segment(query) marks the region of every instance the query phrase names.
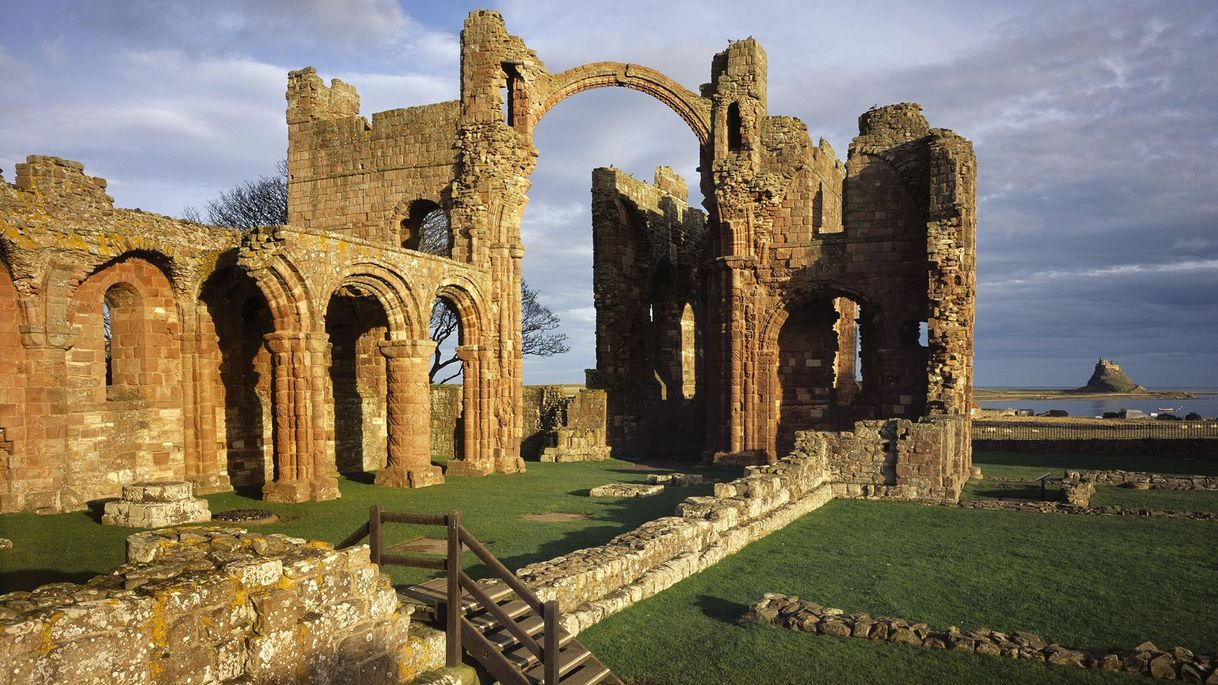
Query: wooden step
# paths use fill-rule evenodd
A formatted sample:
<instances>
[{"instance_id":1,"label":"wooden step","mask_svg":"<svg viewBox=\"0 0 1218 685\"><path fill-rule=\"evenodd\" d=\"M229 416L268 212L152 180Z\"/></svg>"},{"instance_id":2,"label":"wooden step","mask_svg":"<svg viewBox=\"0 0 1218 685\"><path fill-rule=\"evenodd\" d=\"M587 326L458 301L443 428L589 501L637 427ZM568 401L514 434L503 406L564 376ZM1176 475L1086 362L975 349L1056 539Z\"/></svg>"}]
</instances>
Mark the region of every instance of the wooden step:
<instances>
[{"instance_id":1,"label":"wooden step","mask_svg":"<svg viewBox=\"0 0 1218 685\"><path fill-rule=\"evenodd\" d=\"M561 680L563 675L574 670L594 656L580 643L567 636L568 646L559 650L559 675ZM544 664L533 655L521 647L519 647L504 654L524 671L526 676L540 683L544 676Z\"/></svg>"},{"instance_id":2,"label":"wooden step","mask_svg":"<svg viewBox=\"0 0 1218 685\"><path fill-rule=\"evenodd\" d=\"M478 611L468 616L468 620L478 629L485 633L500 626L499 617L484 608L480 607ZM513 600L497 605L500 610L507 614L510 618L518 620L527 615L535 615L527 603L518 599Z\"/></svg>"},{"instance_id":3,"label":"wooden step","mask_svg":"<svg viewBox=\"0 0 1218 685\"><path fill-rule=\"evenodd\" d=\"M489 640L501 648L507 648L517 643L516 637L508 629L497 622L486 627L478 626ZM517 626L527 634L536 639L541 633L544 627L544 620L535 614L528 614L524 619L515 622Z\"/></svg>"},{"instance_id":4,"label":"wooden step","mask_svg":"<svg viewBox=\"0 0 1218 685\"><path fill-rule=\"evenodd\" d=\"M583 664L581 668L560 678L562 685L622 685L622 681L618 678L605 666L593 657Z\"/></svg>"},{"instance_id":5,"label":"wooden step","mask_svg":"<svg viewBox=\"0 0 1218 685\"><path fill-rule=\"evenodd\" d=\"M404 601L434 609L436 605L447 601L447 581L443 578L438 578L424 583L403 588L398 590L399 597ZM501 581L496 580L488 582L479 581L482 590L497 602L513 596L513 592L509 586ZM465 614L480 608L480 604L467 592L462 591L462 608Z\"/></svg>"}]
</instances>

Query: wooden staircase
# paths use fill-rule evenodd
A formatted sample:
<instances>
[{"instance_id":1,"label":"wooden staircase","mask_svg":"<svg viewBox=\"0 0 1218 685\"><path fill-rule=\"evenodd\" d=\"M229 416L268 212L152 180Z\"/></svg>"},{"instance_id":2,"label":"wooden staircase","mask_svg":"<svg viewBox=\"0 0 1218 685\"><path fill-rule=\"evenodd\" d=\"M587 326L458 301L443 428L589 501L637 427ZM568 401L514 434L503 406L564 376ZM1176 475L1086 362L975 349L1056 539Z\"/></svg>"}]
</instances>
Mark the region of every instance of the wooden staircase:
<instances>
[{"instance_id":1,"label":"wooden staircase","mask_svg":"<svg viewBox=\"0 0 1218 685\"><path fill-rule=\"evenodd\" d=\"M494 677L505 685L533 685L549 682L545 678L545 664L522 641L518 634L523 633L539 644L546 644L545 621L526 601L518 597L511 587L499 580L476 581L482 595L499 610L489 609L471 592L463 593L461 609L462 645ZM567 685L622 684L620 680L585 647L565 631L558 627L553 637L557 647L557 682ZM423 612L442 622L446 608L446 579L442 578L399 590L402 600L415 604ZM508 617L517 630L513 630L503 623L501 616Z\"/></svg>"},{"instance_id":2,"label":"wooden staircase","mask_svg":"<svg viewBox=\"0 0 1218 685\"><path fill-rule=\"evenodd\" d=\"M445 576L398 592L403 600L417 605L446 628L446 664L451 667L461 663L463 652L467 652L504 685L568 685L619 684L623 683L571 635L560 629L558 604L554 601L543 602L462 525L460 512L438 515L383 512L379 506L372 506L368 521L335 547L342 549L369 538L371 560L379 565L392 564L445 570ZM387 522L442 526L447 529L447 555L444 559L413 555L383 553L382 525ZM462 549L471 551L498 577L487 580L472 580L461 568ZM448 607L460 606L451 612Z\"/></svg>"}]
</instances>

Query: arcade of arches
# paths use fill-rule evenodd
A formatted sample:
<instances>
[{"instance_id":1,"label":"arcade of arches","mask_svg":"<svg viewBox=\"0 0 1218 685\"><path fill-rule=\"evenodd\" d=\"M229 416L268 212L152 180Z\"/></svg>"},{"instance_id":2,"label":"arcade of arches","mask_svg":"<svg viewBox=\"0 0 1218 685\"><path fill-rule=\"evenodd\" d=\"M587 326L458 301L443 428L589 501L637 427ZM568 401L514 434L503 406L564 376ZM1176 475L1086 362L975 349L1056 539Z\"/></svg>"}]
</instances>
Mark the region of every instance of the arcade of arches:
<instances>
[{"instance_id":1,"label":"arcade of arches","mask_svg":"<svg viewBox=\"0 0 1218 685\"><path fill-rule=\"evenodd\" d=\"M949 131L931 128L914 103L875 108L862 115L845 164L798 119L766 113L766 54L753 39L732 42L711 60L711 79L695 93L645 66L605 62L551 74L495 11L471 12L463 29L459 100L360 116L356 88L336 80L326 85L311 67L287 75L289 225L242 233L114 207L104 180L87 176L79 163L34 155L17 167L15 183L0 182L0 511L79 509L135 480L188 479L203 493L247 486L278 502L336 498L339 470L375 470L378 485L415 488L444 480L434 464L428 315L437 297L453 308L460 322L459 451L446 473L510 473L524 469L520 332L521 222L535 160L532 128L560 100L592 87L628 87L656 97L689 125L700 152L704 211L688 207L685 182L663 166L649 184L607 167L593 173L597 364L586 380L604 399L604 438L617 456L771 461L801 443L803 431L824 431L823 445L852 446L830 457L836 479L872 494L927 498L956 497L968 473L974 297L975 165L970 142ZM444 257L416 248L437 210L447 215Z\"/></svg>"}]
</instances>

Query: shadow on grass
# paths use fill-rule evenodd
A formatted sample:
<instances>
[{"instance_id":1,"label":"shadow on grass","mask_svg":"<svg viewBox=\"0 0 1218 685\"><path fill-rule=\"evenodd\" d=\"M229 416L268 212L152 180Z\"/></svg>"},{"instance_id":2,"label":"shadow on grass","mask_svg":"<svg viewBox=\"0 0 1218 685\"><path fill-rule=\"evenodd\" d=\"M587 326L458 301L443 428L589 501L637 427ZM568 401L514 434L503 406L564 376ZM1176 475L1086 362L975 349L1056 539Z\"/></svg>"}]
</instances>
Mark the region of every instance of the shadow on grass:
<instances>
[{"instance_id":1,"label":"shadow on grass","mask_svg":"<svg viewBox=\"0 0 1218 685\"><path fill-rule=\"evenodd\" d=\"M988 489L972 489L972 496L990 499L1012 499L1038 501L1056 501L1061 499L1060 491L1055 489L1049 489L1042 494L1041 486L1037 485L1025 485L1002 487L992 487Z\"/></svg>"},{"instance_id":2,"label":"shadow on grass","mask_svg":"<svg viewBox=\"0 0 1218 685\"><path fill-rule=\"evenodd\" d=\"M1114 469L1182 474L1218 475L1218 459L1199 457L1156 456L1149 447L1147 453L1131 455L1085 453L1024 452L978 450L974 452L974 463L983 468L987 465L1039 468L1050 470L1081 469L1109 470Z\"/></svg>"},{"instance_id":3,"label":"shadow on grass","mask_svg":"<svg viewBox=\"0 0 1218 685\"><path fill-rule=\"evenodd\" d=\"M28 569L0 572L0 594L58 582L84 583L95 576L100 575L105 571L64 572L59 570L41 569Z\"/></svg>"},{"instance_id":4,"label":"shadow on grass","mask_svg":"<svg viewBox=\"0 0 1218 685\"><path fill-rule=\"evenodd\" d=\"M633 498L605 499L609 507L594 515L596 522L604 525L585 526L569 531L562 536L541 544L533 552L505 557L500 560L509 568L516 569L526 565L543 561L577 550L606 544L611 538L630 531L649 521L659 518L674 515L677 504L689 496L709 494L711 488L707 486L668 489L658 496L643 498ZM583 495L587 490L571 492L575 495Z\"/></svg>"},{"instance_id":5,"label":"shadow on grass","mask_svg":"<svg viewBox=\"0 0 1218 685\"><path fill-rule=\"evenodd\" d=\"M704 616L726 623L736 624L749 609L747 605L711 595L702 594L697 596L694 603Z\"/></svg>"},{"instance_id":6,"label":"shadow on grass","mask_svg":"<svg viewBox=\"0 0 1218 685\"><path fill-rule=\"evenodd\" d=\"M375 480L375 472L360 471L358 472L347 472L340 474L345 478L357 483L368 485L373 485Z\"/></svg>"}]
</instances>

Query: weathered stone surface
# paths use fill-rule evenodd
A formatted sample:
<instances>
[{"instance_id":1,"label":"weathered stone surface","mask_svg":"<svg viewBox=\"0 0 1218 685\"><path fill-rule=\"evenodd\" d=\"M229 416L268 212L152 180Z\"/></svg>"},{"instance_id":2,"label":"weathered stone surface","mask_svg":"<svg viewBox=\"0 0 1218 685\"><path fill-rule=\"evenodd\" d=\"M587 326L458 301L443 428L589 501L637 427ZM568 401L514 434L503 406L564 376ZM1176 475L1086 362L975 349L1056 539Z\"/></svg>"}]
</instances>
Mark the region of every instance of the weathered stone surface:
<instances>
[{"instance_id":1,"label":"weathered stone surface","mask_svg":"<svg viewBox=\"0 0 1218 685\"><path fill-rule=\"evenodd\" d=\"M105 503L102 524L140 528L155 528L211 521L211 515L207 501L193 497L193 483L177 481L145 482L123 486L123 499Z\"/></svg>"},{"instance_id":2,"label":"weathered stone surface","mask_svg":"<svg viewBox=\"0 0 1218 685\"><path fill-rule=\"evenodd\" d=\"M39 685L222 682L270 683L291 682L343 682L398 683L410 680L409 664L432 666L433 659L419 656L407 637L412 609L400 607L388 577L369 562L366 547L335 551L329 545L276 535L259 536L234 528L191 528L150 531L129 536L129 562L83 586L63 582L0 597L0 649L8 661L3 682Z\"/></svg>"},{"instance_id":3,"label":"weathered stone surface","mask_svg":"<svg viewBox=\"0 0 1218 685\"><path fill-rule=\"evenodd\" d=\"M589 491L589 496L594 497L632 498L656 496L662 492L665 486L661 485L626 483L618 483L593 487Z\"/></svg>"}]
</instances>

